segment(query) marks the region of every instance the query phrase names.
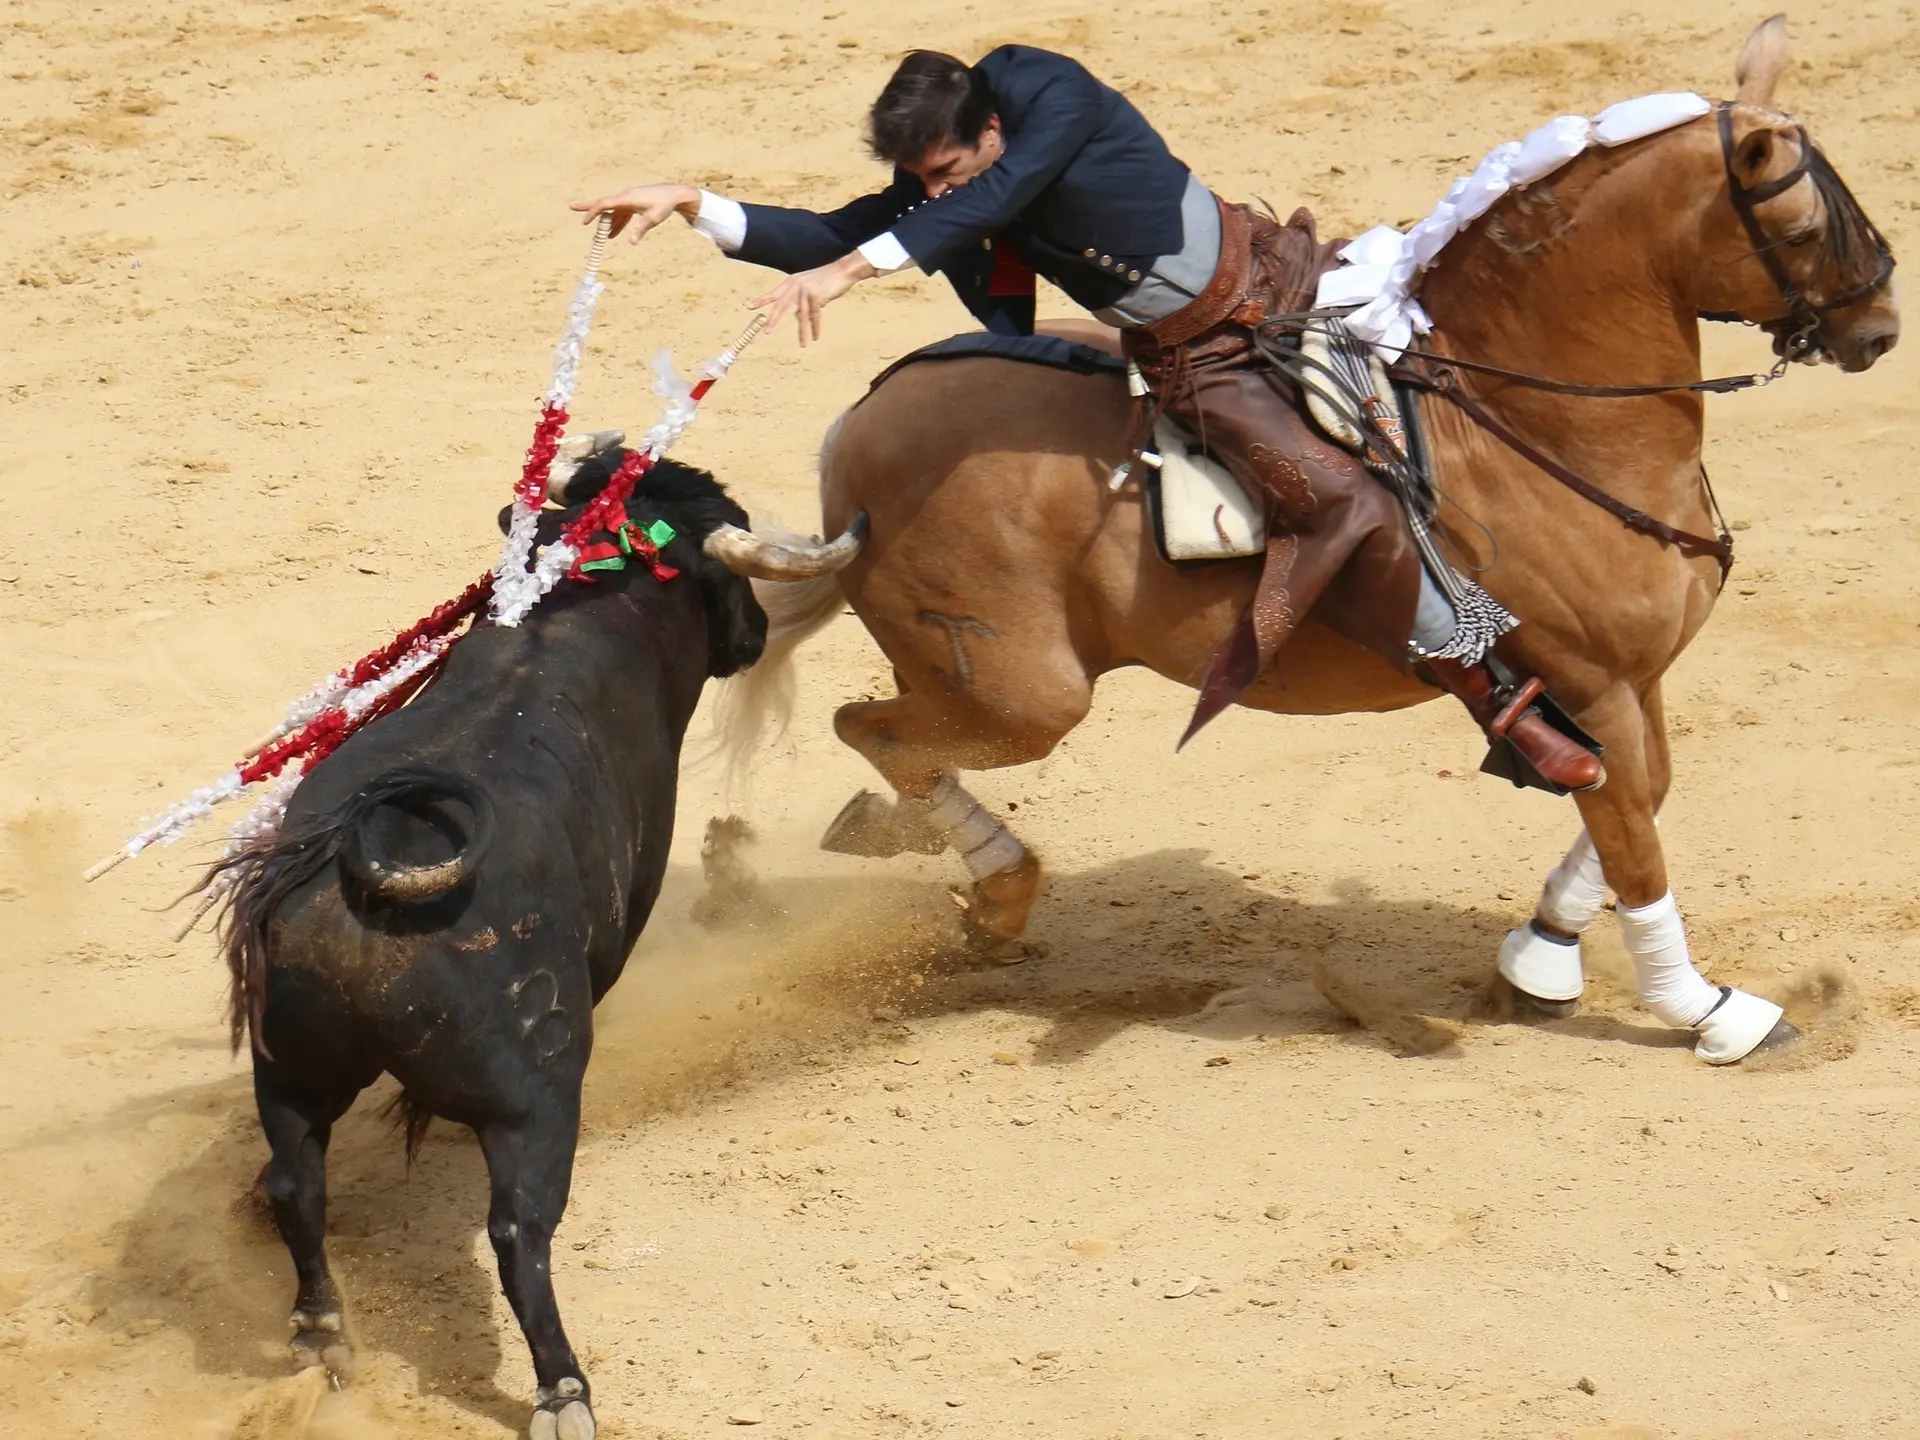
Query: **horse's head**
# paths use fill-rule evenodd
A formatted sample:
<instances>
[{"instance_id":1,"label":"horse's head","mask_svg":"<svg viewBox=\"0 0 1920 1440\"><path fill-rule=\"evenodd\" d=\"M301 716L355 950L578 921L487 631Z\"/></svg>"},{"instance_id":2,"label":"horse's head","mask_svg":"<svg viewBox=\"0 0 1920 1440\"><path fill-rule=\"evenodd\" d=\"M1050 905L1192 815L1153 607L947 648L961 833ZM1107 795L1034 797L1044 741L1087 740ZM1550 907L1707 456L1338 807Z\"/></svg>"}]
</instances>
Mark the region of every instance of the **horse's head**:
<instances>
[{"instance_id":1,"label":"horse's head","mask_svg":"<svg viewBox=\"0 0 1920 1440\"><path fill-rule=\"evenodd\" d=\"M1830 359L1847 371L1864 371L1898 341L1898 307L1891 280L1893 257L1885 240L1801 124L1769 108L1786 57L1785 17L1775 15L1750 36L1737 67L1738 96L1698 123L1716 130L1721 173L1716 188L1700 195L1702 244L1693 274L1694 302L1702 316L1758 322L1774 334L1777 349L1791 359Z\"/></svg>"}]
</instances>

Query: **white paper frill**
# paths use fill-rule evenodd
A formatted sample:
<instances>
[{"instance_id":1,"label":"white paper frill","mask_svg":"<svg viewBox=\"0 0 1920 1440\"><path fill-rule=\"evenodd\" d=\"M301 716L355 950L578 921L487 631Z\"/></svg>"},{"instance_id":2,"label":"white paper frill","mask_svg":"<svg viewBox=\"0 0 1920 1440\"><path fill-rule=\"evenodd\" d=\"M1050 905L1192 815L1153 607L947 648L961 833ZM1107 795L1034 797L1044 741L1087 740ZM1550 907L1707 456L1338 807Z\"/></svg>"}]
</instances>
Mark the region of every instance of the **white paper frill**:
<instances>
[{"instance_id":1,"label":"white paper frill","mask_svg":"<svg viewBox=\"0 0 1920 1440\"><path fill-rule=\"evenodd\" d=\"M1696 93L1678 92L1647 95L1615 104L1593 118L1569 115L1552 119L1520 141L1509 141L1490 152L1471 175L1456 182L1431 214L1404 232L1383 225L1367 231L1338 252L1343 264L1321 276L1316 296L1316 308L1360 307L1342 318L1347 330L1372 343L1383 361L1396 361L1415 335L1429 333L1432 324L1415 297L1420 277L1447 244L1509 191L1530 185L1557 171L1592 145L1617 146L1658 133L1710 113L1712 104Z\"/></svg>"}]
</instances>

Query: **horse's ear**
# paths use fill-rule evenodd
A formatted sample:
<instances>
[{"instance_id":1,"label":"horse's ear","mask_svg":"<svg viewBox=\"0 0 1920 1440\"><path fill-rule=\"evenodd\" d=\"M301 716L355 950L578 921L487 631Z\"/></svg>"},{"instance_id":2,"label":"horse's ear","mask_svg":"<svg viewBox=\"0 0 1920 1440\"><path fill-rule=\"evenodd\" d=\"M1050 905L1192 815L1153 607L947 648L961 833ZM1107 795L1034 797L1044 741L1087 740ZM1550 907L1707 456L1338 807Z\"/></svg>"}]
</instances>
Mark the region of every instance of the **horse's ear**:
<instances>
[{"instance_id":1,"label":"horse's ear","mask_svg":"<svg viewBox=\"0 0 1920 1440\"><path fill-rule=\"evenodd\" d=\"M1781 12L1762 22L1747 39L1736 66L1737 101L1771 108L1776 85L1786 65L1788 46L1786 15Z\"/></svg>"},{"instance_id":2,"label":"horse's ear","mask_svg":"<svg viewBox=\"0 0 1920 1440\"><path fill-rule=\"evenodd\" d=\"M1752 188L1765 179L1774 155L1776 136L1774 130L1761 124L1749 132L1735 146L1732 162L1734 172L1743 187Z\"/></svg>"}]
</instances>

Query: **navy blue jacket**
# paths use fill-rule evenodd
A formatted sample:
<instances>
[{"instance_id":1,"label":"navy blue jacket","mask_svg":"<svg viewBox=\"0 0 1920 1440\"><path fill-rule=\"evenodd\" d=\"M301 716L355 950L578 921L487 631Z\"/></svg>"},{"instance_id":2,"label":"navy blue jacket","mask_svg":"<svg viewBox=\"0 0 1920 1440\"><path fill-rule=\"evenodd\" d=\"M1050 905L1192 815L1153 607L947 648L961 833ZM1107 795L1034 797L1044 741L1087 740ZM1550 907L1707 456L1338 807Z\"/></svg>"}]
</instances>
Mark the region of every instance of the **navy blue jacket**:
<instances>
[{"instance_id":1,"label":"navy blue jacket","mask_svg":"<svg viewBox=\"0 0 1920 1440\"><path fill-rule=\"evenodd\" d=\"M825 265L889 230L924 271L946 273L965 305L987 328L1005 333L1031 333L1035 313L1030 270L1044 276L1089 310L1111 305L1133 286L1126 274L1182 247L1181 203L1189 172L1133 105L1070 58L1033 47L1010 45L994 50L975 67L990 83L1005 140L1005 153L988 170L936 200L928 200L918 178L899 169L886 189L827 213L747 204L747 235L735 258L790 272Z\"/></svg>"}]
</instances>

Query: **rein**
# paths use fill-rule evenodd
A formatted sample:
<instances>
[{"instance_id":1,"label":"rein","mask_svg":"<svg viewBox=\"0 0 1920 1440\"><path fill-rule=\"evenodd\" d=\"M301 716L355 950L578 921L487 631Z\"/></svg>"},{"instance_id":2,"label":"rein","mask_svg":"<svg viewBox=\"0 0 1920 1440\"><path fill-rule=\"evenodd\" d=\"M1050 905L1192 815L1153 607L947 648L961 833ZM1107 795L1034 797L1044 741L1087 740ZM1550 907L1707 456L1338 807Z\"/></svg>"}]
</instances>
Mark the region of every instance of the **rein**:
<instances>
[{"instance_id":1,"label":"rein","mask_svg":"<svg viewBox=\"0 0 1920 1440\"><path fill-rule=\"evenodd\" d=\"M1701 475L1720 534L1712 538L1674 527L1614 497L1551 457L1514 432L1463 391L1450 376L1433 377L1396 369L1393 377L1417 389L1441 396L1453 404L1478 426L1576 494L1620 520L1627 528L1683 550L1712 557L1719 564L1722 588L1733 564L1733 541L1721 517L1703 466Z\"/></svg>"}]
</instances>

